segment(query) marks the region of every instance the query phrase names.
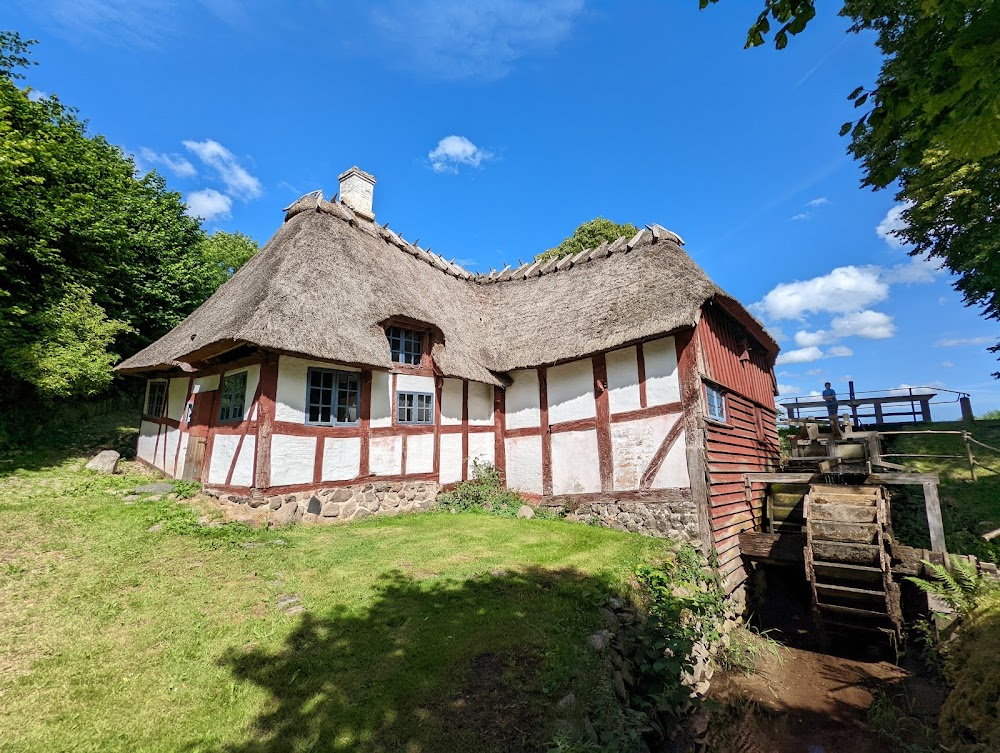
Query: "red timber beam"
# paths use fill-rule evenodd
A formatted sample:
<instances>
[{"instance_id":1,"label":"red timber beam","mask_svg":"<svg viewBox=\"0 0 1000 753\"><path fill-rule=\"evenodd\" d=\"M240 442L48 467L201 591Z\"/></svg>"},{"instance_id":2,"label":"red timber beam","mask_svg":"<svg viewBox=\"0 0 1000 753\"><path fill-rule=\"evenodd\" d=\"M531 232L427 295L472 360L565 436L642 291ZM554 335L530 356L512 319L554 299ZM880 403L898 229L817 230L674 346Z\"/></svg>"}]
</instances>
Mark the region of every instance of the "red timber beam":
<instances>
[{"instance_id":1,"label":"red timber beam","mask_svg":"<svg viewBox=\"0 0 1000 753\"><path fill-rule=\"evenodd\" d=\"M226 480L227 485L231 484L233 475L246 437L250 430L251 419L259 406L262 389L263 379L263 372L264 366L262 366L260 375L256 389L250 404L249 408L246 412L246 419L242 424L244 428L239 435L236 448L227 473ZM260 425L258 421L255 429L259 435ZM257 457L255 453L254 464L256 468Z\"/></svg>"},{"instance_id":2,"label":"red timber beam","mask_svg":"<svg viewBox=\"0 0 1000 753\"><path fill-rule=\"evenodd\" d=\"M461 418L462 440L462 480L465 481L469 480L469 381L463 378L462 387L462 409Z\"/></svg>"},{"instance_id":3,"label":"red timber beam","mask_svg":"<svg viewBox=\"0 0 1000 753\"><path fill-rule=\"evenodd\" d=\"M494 386L494 436L495 440L494 453L494 466L500 474L506 489L506 483L505 426L505 391L500 387Z\"/></svg>"},{"instance_id":4,"label":"red timber beam","mask_svg":"<svg viewBox=\"0 0 1000 753\"><path fill-rule=\"evenodd\" d=\"M543 495L548 496L553 493L552 468L551 435L550 431L547 386L547 367L539 367L537 371L538 375L539 392L542 463L542 481Z\"/></svg>"},{"instance_id":5,"label":"red timber beam","mask_svg":"<svg viewBox=\"0 0 1000 753\"><path fill-rule=\"evenodd\" d=\"M686 454L692 500L698 516L699 532L703 550L706 555L713 550L715 544L711 526L709 484L702 413L702 388L699 373L699 340L693 328L675 335L675 346L678 356L678 372L681 395L681 402L684 407L683 423L687 448Z\"/></svg>"},{"instance_id":6,"label":"red timber beam","mask_svg":"<svg viewBox=\"0 0 1000 753\"><path fill-rule=\"evenodd\" d=\"M442 422L442 413L441 402L444 379L439 375L435 377L434 421L433 474L437 480L440 478L440 465Z\"/></svg>"},{"instance_id":7,"label":"red timber beam","mask_svg":"<svg viewBox=\"0 0 1000 753\"><path fill-rule=\"evenodd\" d=\"M647 393L646 374L644 352L643 343L639 342L636 346L637 373L640 407L644 409L647 408Z\"/></svg>"},{"instance_id":8,"label":"red timber beam","mask_svg":"<svg viewBox=\"0 0 1000 753\"><path fill-rule=\"evenodd\" d=\"M269 354L261 365L258 385L256 450L253 477L253 488L258 491L266 489L270 485L271 471L271 441L275 416L276 391L278 376L278 356ZM221 384L217 392L221 394Z\"/></svg>"},{"instance_id":9,"label":"red timber beam","mask_svg":"<svg viewBox=\"0 0 1000 753\"><path fill-rule=\"evenodd\" d=\"M371 370L362 371L361 380L360 409L359 424L360 450L359 475L366 478L370 472L370 450L371 428L370 424L371 414L372 390L373 375Z\"/></svg>"},{"instance_id":10,"label":"red timber beam","mask_svg":"<svg viewBox=\"0 0 1000 753\"><path fill-rule=\"evenodd\" d=\"M606 358L604 354L599 354L592 357L592 364L594 380L594 391L596 407L596 426L598 459L602 492L612 491L614 483L614 464L612 440L610 426L610 412Z\"/></svg>"},{"instance_id":11,"label":"red timber beam","mask_svg":"<svg viewBox=\"0 0 1000 753\"><path fill-rule=\"evenodd\" d=\"M669 430L641 476L640 481L640 490L647 490L651 488L654 479L670 451L685 428L685 422L683 417L679 417Z\"/></svg>"}]
</instances>

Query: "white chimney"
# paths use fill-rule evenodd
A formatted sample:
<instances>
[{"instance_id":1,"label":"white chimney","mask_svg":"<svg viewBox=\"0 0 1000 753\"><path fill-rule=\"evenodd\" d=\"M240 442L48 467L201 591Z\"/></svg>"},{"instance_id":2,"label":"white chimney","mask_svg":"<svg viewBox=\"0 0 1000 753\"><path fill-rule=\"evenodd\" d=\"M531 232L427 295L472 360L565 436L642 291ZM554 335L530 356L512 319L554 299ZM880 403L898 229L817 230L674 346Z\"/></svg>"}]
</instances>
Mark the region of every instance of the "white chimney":
<instances>
[{"instance_id":1,"label":"white chimney","mask_svg":"<svg viewBox=\"0 0 1000 753\"><path fill-rule=\"evenodd\" d=\"M338 177L340 188L340 195L341 201L349 206L356 212L370 220L374 220L373 205L373 192L376 179L371 175L361 170L357 166L353 166Z\"/></svg>"}]
</instances>

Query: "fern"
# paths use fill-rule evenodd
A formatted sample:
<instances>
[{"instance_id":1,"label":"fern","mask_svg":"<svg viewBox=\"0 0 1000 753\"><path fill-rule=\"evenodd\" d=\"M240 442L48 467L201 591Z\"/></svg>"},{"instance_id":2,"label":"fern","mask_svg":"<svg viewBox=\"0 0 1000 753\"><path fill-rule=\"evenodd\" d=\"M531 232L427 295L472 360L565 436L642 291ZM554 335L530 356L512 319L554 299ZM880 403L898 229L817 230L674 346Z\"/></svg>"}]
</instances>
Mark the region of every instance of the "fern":
<instances>
[{"instance_id":1,"label":"fern","mask_svg":"<svg viewBox=\"0 0 1000 753\"><path fill-rule=\"evenodd\" d=\"M905 578L926 593L937 596L943 600L949 607L962 614L966 614L974 609L979 598L985 593L996 586L978 572L976 566L966 560L955 558L951 560L953 569L951 572L943 566L923 560L922 563L930 575L930 579L910 576Z\"/></svg>"}]
</instances>

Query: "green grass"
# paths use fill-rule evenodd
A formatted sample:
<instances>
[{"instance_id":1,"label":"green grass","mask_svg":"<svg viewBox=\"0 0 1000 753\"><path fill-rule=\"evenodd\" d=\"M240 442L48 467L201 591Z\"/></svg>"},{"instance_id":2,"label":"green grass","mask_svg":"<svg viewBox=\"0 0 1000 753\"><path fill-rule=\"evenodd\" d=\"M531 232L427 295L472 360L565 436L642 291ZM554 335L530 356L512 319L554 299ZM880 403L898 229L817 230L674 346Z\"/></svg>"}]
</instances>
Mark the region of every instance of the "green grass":
<instances>
[{"instance_id":1,"label":"green grass","mask_svg":"<svg viewBox=\"0 0 1000 753\"><path fill-rule=\"evenodd\" d=\"M947 543L949 551L975 555L989 561L1000 562L1000 543L984 542L981 533L1000 527L1000 474L977 466L977 480L972 482L961 436L920 434L894 437L887 446L887 452L933 455L962 455L960 459L922 458L895 459L914 471L939 473L941 481L939 489ZM929 544L922 492L918 487L893 487L892 493L894 532L905 544L929 548ZM969 429L973 437L989 445L1000 448L1000 421L979 420ZM1000 454L974 445L973 452L979 461L1000 471ZM964 426L957 422L927 424L930 430L963 430Z\"/></svg>"},{"instance_id":2,"label":"green grass","mask_svg":"<svg viewBox=\"0 0 1000 753\"><path fill-rule=\"evenodd\" d=\"M127 445L134 428L119 416L105 416L94 423L66 428L57 445L0 459L0 751L73 751L537 750L546 704L559 700L592 659L585 639L598 626L596 609L608 592L623 589L637 564L666 554L666 542L558 520L519 520L474 513L409 515L337 526L303 526L268 532L237 525L206 527L197 522L200 511L183 502L143 498L130 506L114 493L150 479L142 475L103 477L81 470L81 450L95 430L99 445ZM490 694L495 686L512 692L501 701Z\"/></svg>"}]
</instances>

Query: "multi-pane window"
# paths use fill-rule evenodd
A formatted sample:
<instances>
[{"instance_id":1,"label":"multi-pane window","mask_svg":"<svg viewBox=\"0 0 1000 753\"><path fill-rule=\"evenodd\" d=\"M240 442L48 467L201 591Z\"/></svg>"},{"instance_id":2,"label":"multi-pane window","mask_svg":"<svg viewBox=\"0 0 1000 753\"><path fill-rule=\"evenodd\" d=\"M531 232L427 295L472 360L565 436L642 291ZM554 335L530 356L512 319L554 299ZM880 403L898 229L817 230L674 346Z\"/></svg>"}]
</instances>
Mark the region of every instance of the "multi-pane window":
<instances>
[{"instance_id":1,"label":"multi-pane window","mask_svg":"<svg viewBox=\"0 0 1000 753\"><path fill-rule=\"evenodd\" d=\"M392 361L396 363L415 365L420 365L422 360L423 344L423 333L398 327L389 327L388 332Z\"/></svg>"},{"instance_id":2,"label":"multi-pane window","mask_svg":"<svg viewBox=\"0 0 1000 753\"><path fill-rule=\"evenodd\" d=\"M719 389L707 383L705 384L706 396L706 411L709 418L722 422L726 422L726 410L724 393Z\"/></svg>"},{"instance_id":3,"label":"multi-pane window","mask_svg":"<svg viewBox=\"0 0 1000 753\"><path fill-rule=\"evenodd\" d=\"M247 382L247 371L240 372L223 377L221 386L220 407L219 422L243 420L245 405L245 397Z\"/></svg>"},{"instance_id":4,"label":"multi-pane window","mask_svg":"<svg viewBox=\"0 0 1000 753\"><path fill-rule=\"evenodd\" d=\"M151 381L149 385L146 407L146 415L157 417L162 416L166 397L167 385L166 381Z\"/></svg>"},{"instance_id":5,"label":"multi-pane window","mask_svg":"<svg viewBox=\"0 0 1000 753\"><path fill-rule=\"evenodd\" d=\"M397 423L409 423L428 424L433 423L433 395L429 393L403 392L397 392Z\"/></svg>"},{"instance_id":6,"label":"multi-pane window","mask_svg":"<svg viewBox=\"0 0 1000 753\"><path fill-rule=\"evenodd\" d=\"M308 374L307 423L314 424L354 424L359 420L359 373L316 368L310 368Z\"/></svg>"}]
</instances>

